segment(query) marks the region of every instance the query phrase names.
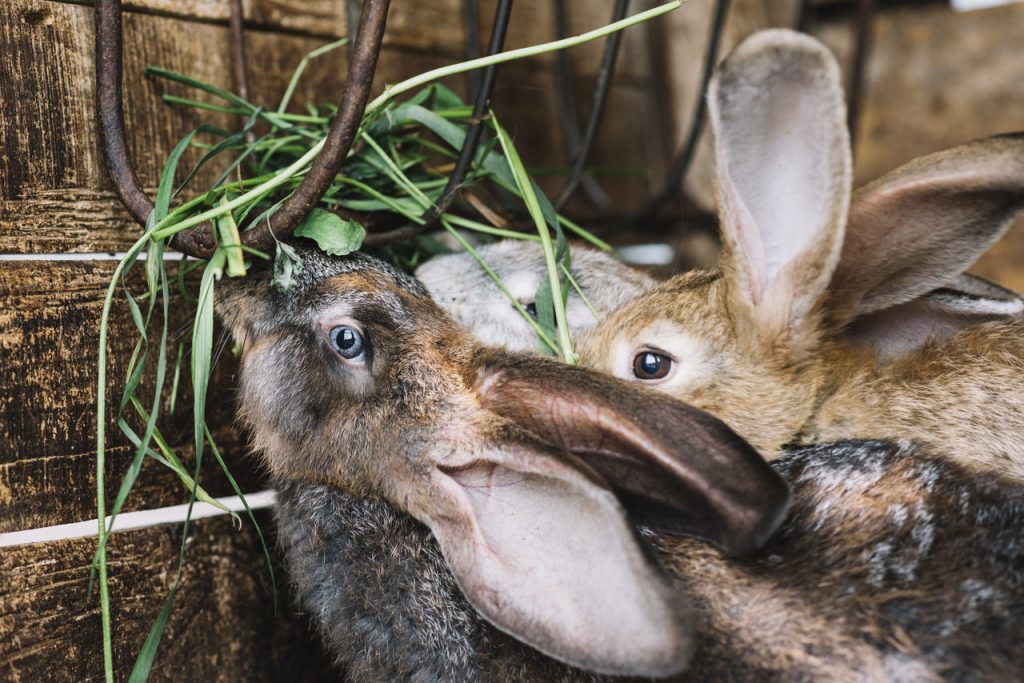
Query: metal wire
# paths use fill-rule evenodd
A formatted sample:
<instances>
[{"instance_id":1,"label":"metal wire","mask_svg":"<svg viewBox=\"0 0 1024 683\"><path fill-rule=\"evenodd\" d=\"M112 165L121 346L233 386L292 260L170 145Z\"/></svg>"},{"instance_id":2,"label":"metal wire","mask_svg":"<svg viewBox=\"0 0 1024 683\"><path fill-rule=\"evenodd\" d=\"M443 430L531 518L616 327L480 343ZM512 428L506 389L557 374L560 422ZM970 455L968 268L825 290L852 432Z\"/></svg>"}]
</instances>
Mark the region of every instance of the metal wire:
<instances>
[{"instance_id":1,"label":"metal wire","mask_svg":"<svg viewBox=\"0 0 1024 683\"><path fill-rule=\"evenodd\" d=\"M356 42L356 37L357 28L360 24L361 12L361 4L360 0L345 0L345 12L348 36L349 40L348 45L348 55L350 60L353 56Z\"/></svg>"},{"instance_id":2,"label":"metal wire","mask_svg":"<svg viewBox=\"0 0 1024 683\"><path fill-rule=\"evenodd\" d=\"M385 232L368 234L362 243L366 246L380 246L407 239L433 227L451 204L469 172L484 129L484 122L488 112L497 72L497 65L492 65L484 69L479 90L476 95L470 124L454 169L437 201L422 215L422 223L410 224ZM499 0L496 10L488 47L488 55L502 52L512 8L513 0Z\"/></svg>"},{"instance_id":3,"label":"metal wire","mask_svg":"<svg viewBox=\"0 0 1024 683\"><path fill-rule=\"evenodd\" d=\"M480 57L480 38L478 5L477 0L463 0L463 20L465 36L465 51L467 59L474 59ZM471 70L466 72L467 94L472 97L480 91L481 79L481 74L479 70Z\"/></svg>"},{"instance_id":4,"label":"metal wire","mask_svg":"<svg viewBox=\"0 0 1024 683\"><path fill-rule=\"evenodd\" d=\"M231 0L230 7L229 29L232 49L233 80L236 92L243 99L248 101L250 97L247 62L244 32L244 16L242 4L242 0Z\"/></svg>"},{"instance_id":5,"label":"metal wire","mask_svg":"<svg viewBox=\"0 0 1024 683\"><path fill-rule=\"evenodd\" d=\"M856 140L865 87L865 76L866 64L872 48L873 20L875 8L875 0L859 0L857 17L854 28L855 34L855 46L851 68L848 96L847 109L848 125L851 148L853 148Z\"/></svg>"},{"instance_id":6,"label":"metal wire","mask_svg":"<svg viewBox=\"0 0 1024 683\"><path fill-rule=\"evenodd\" d=\"M623 32L614 32L607 39L600 69L595 83L594 100L585 130L579 148L573 158L571 170L563 188L556 197L554 204L556 210L562 208L578 187L598 132L608 100L613 75L623 36ZM616 22L622 20L628 12L629 0L616 0L611 21ZM598 187L599 195L590 197L591 201L600 209L607 210L610 203L606 194Z\"/></svg>"},{"instance_id":7,"label":"metal wire","mask_svg":"<svg viewBox=\"0 0 1024 683\"><path fill-rule=\"evenodd\" d=\"M729 0L717 0L710 29L699 93L686 140L668 172L661 190L638 210L623 221L624 224L633 225L648 220L660 211L680 193L684 179L693 159L704 125L706 113L705 99L708 86L715 69L721 39L730 4Z\"/></svg>"},{"instance_id":8,"label":"metal wire","mask_svg":"<svg viewBox=\"0 0 1024 683\"><path fill-rule=\"evenodd\" d=\"M568 157L571 161L579 158L582 147L582 140L578 125L578 119L575 107L572 72L569 51L561 50L556 53L556 83L559 118ZM590 174L577 175L577 182L590 203L600 210L606 211L611 202L597 181ZM553 4L556 39L563 39L569 34L569 28L565 0L554 0ZM607 53L607 43L605 57Z\"/></svg>"},{"instance_id":9,"label":"metal wire","mask_svg":"<svg viewBox=\"0 0 1024 683\"><path fill-rule=\"evenodd\" d=\"M368 0L366 9L362 14L345 91L323 148L303 181L272 218L272 225L265 223L241 234L243 244L258 249L271 249L278 239L290 235L304 217L320 200L337 174L353 142L367 102L386 23L389 0ZM100 137L108 171L116 193L135 220L145 226L154 205L142 188L130 159L125 140L121 87L123 42L120 0L96 0L96 78ZM170 246L192 256L209 259L216 246L212 225L204 223L171 237Z\"/></svg>"}]
</instances>

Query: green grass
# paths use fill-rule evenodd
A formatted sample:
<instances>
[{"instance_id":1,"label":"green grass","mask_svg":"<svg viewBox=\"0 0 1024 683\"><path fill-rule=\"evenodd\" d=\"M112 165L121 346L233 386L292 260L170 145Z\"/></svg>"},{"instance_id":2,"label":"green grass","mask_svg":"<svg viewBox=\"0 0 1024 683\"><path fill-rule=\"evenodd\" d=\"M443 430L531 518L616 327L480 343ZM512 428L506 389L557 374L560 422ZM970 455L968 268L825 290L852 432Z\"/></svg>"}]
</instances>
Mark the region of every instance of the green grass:
<instances>
[{"instance_id":1,"label":"green grass","mask_svg":"<svg viewBox=\"0 0 1024 683\"><path fill-rule=\"evenodd\" d=\"M197 90L195 98L166 95L168 104L240 117L239 130L230 132L211 125L200 126L182 139L168 157L159 183L154 210L145 231L117 265L104 299L101 317L97 385L97 501L99 536L93 567L98 577L106 681L114 680L107 549L113 523L130 494L148 458L175 472L189 498L189 512L197 500L219 505L200 485L206 447L242 501L260 539L272 582L273 568L264 537L206 423L207 398L214 359L214 293L220 278L245 276L248 261L271 257L241 245L240 229L267 221L301 182L323 145L335 106L307 107L307 114L289 113L296 86L309 61L340 47L345 41L336 41L311 52L298 66L280 102L273 109L253 104L232 92L173 71L151 67L147 73ZM388 87L368 105L355 146L322 201L297 232L317 241L328 253L343 254L358 248L365 233L362 226L329 213L332 208L360 212L391 212L417 224L441 193L470 125L471 108L437 80L470 70L585 43L673 10L682 3L678 0L579 36L439 68ZM460 203L438 217L440 226L475 257L537 334L544 350L569 362L576 361L565 318L565 301L571 288L580 289L570 274L571 254L565 231L606 250L608 245L555 211L530 176L509 135L492 112L488 122L495 139L481 145L464 184L494 187L486 196L511 196L517 205L492 208L494 214L517 212L531 219L534 233L512 232ZM116 425L136 450L110 508L105 495L106 469L109 321L116 301L127 307L137 334L116 413ZM540 241L549 277L538 296L537 320L528 314L472 246L465 233L474 233L480 239L508 238ZM179 261L173 274L163 256L168 239L176 233L211 219L219 247L208 262ZM173 585L136 659L129 681L147 679L185 570L190 515L186 520ZM160 431L161 418L180 410L179 393L190 386L194 464L191 473ZM411 269L441 249L438 242L427 234L386 250L397 264ZM168 337L171 298L176 306L192 306L191 337L176 344ZM279 243L275 259L276 282L285 286L297 252ZM215 163L222 172L205 188L192 187L200 171ZM144 262L145 290L133 293L126 283L129 274ZM182 160L189 149L202 149L201 159L182 174ZM143 377L153 377L147 400L143 393ZM202 271L197 290L189 274Z\"/></svg>"}]
</instances>

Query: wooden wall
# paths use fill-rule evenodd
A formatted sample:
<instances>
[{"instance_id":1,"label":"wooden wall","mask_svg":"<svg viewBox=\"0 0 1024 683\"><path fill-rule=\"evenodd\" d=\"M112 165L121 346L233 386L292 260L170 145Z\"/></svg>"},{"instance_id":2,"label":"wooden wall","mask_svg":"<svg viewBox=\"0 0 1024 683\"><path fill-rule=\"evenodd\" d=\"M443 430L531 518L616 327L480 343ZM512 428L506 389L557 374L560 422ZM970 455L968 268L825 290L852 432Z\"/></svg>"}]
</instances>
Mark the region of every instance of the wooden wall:
<instances>
[{"instance_id":1,"label":"wooden wall","mask_svg":"<svg viewBox=\"0 0 1024 683\"><path fill-rule=\"evenodd\" d=\"M140 234L111 191L102 166L94 120L93 8L86 0L8 0L0 4L0 533L94 519L95 386L99 311L115 263L101 255L125 250ZM248 523L239 531L224 517L196 522L191 539L185 581L153 671L153 680L312 681L334 679L286 585L278 586L277 613L257 540ZM87 592L88 570L96 540L88 538L0 548L0 681L95 680L101 676L98 600ZM230 87L226 0L127 0L125 18L125 106L130 148L144 184L152 189L165 156L179 137L201 122L196 113L165 106L158 96L182 89L142 75L145 65L167 67ZM175 524L115 534L110 555L116 667L124 678L172 583L181 531ZM345 33L344 0L248 0L245 10L254 101L275 104L302 55ZM595 162L661 169L664 154L655 136L645 134L656 126L643 29L635 29L625 46ZM394 1L377 86L456 60L463 52L462 0ZM531 165L565 164L565 153L555 115L553 60L547 57L501 69L495 104ZM228 353L219 365L210 415L232 467L247 492L264 489L257 465L232 427L232 362ZM149 509L187 501L181 482L150 460L125 510ZM507 44L517 46L550 40L550 4L544 0L517 1ZM344 50L314 62L296 98L336 99L345 70ZM110 374L115 401L131 345L133 324L123 307L112 318ZM611 15L612 0L571 2L573 30L597 27ZM587 87L599 67L600 44L572 53L585 114ZM109 452L108 496L112 496L132 452L117 438ZM648 190L647 179L618 180L608 191L617 202L637 202ZM188 458L189 415L182 410L162 428ZM214 496L231 493L223 478L208 474L202 482ZM480 2L482 33L487 36L495 2ZM181 313L173 315L172 333L186 322ZM461 77L449 84L461 91Z\"/></svg>"}]
</instances>

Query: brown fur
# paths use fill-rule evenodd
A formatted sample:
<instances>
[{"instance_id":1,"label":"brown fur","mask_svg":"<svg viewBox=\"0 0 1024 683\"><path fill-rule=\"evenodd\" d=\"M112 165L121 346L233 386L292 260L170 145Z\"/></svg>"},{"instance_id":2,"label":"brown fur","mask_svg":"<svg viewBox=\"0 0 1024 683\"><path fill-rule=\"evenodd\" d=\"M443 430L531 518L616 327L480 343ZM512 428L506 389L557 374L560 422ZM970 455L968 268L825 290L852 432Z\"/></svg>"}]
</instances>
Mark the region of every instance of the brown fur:
<instances>
[{"instance_id":1,"label":"brown fur","mask_svg":"<svg viewBox=\"0 0 1024 683\"><path fill-rule=\"evenodd\" d=\"M620 309L579 340L578 349L582 363L621 377L631 378L633 350L650 347L670 353L663 330L653 337L650 328L657 321L707 349L707 358L678 357L676 373L694 375L693 363L706 364L710 372L689 386L650 383L656 387L720 417L769 457L777 456L785 444L853 438L908 439L931 445L962 462L1024 477L1024 320L1017 318L987 322L965 329L947 341L933 341L920 350L884 364L871 349L852 344L839 334L800 337L766 333L729 313L725 280L709 272L682 273Z\"/></svg>"},{"instance_id":2,"label":"brown fur","mask_svg":"<svg viewBox=\"0 0 1024 683\"><path fill-rule=\"evenodd\" d=\"M528 393L527 386L478 385L480 369L502 365L554 378L564 396L605 391L602 419L614 421L616 412L656 417L643 428L649 439L675 434L665 445L684 452L692 440L711 458L728 433L677 433L668 418L689 415L676 401L549 360L483 348L433 304L413 280L363 255L332 260L309 252L304 259L306 281L287 294L273 289L257 274L226 287L217 309L243 346L240 411L280 493L278 520L291 580L349 680L609 681L559 662L494 627L468 601L433 533L409 515L438 504L421 474L438 445L479 458L490 440L515 440L551 450L559 435L545 433L546 447L527 420L482 406L487 394ZM731 558L700 540L643 532L686 602L677 607L696 623L696 648L681 681L935 681L1004 681L1024 671L1016 636L1024 622L1024 539L1021 535L1024 500L1021 487L991 475L972 476L918 447L874 442L849 442L789 450L774 466L793 490L793 507L779 533L747 558ZM373 382L357 383L317 336L339 306L362 324L373 341ZM585 416L551 402L543 404L557 415L547 426L569 431ZM572 563L579 548L569 547L560 561ZM586 576L587 566L576 567L581 581L603 578ZM760 484L746 499L769 490Z\"/></svg>"},{"instance_id":3,"label":"brown fur","mask_svg":"<svg viewBox=\"0 0 1024 683\"><path fill-rule=\"evenodd\" d=\"M715 133L723 252L721 271L679 274L611 314L578 341L583 363L625 379L637 379L719 416L768 456L776 458L785 444L854 438L913 439L970 466L1024 477L1024 323L1019 296L979 305L987 295L964 294L962 304L945 304L942 286L957 279L1024 207L1024 135L1000 135L913 161L850 196L850 152L843 114L843 98L835 60L822 44L790 31L766 31L750 37L720 66L709 90L710 119ZM634 359L649 351L669 358L674 369L660 379L634 372ZM977 290L1004 295L988 282Z\"/></svg>"}]
</instances>

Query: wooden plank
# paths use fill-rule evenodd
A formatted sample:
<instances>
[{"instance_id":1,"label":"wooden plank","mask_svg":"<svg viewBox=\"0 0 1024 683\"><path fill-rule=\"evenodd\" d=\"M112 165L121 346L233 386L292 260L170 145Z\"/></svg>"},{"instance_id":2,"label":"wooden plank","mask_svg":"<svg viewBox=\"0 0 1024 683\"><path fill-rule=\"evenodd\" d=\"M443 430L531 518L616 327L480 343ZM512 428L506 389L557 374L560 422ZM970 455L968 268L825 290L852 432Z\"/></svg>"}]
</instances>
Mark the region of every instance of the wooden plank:
<instances>
[{"instance_id":1,"label":"wooden plank","mask_svg":"<svg viewBox=\"0 0 1024 683\"><path fill-rule=\"evenodd\" d=\"M0 395L0 532L95 518L94 496L95 396L99 320L104 291L113 271L114 262L27 262L4 262L0 274L0 385L6 389ZM261 486L254 460L241 457L246 448L230 426L233 418L232 384L233 360L228 352L222 356L213 379L208 414L235 475L249 491ZM109 412L112 416L120 397L126 364L137 335L126 305L117 306L110 325ZM137 492L128 500L127 510L184 502L183 486L175 475L152 460L144 468ZM172 445L191 443L190 392L181 391L176 414L158 425ZM133 453L111 419L108 428L111 456L108 495L113 495ZM232 490L211 459L207 460L202 481L212 495L228 495ZM187 316L180 304L175 305L170 330L183 329ZM138 291L141 273L129 278L129 285ZM188 385L186 360L182 388ZM189 447L181 451L189 463ZM142 393L148 406L151 392Z\"/></svg>"},{"instance_id":2,"label":"wooden plank","mask_svg":"<svg viewBox=\"0 0 1024 683\"><path fill-rule=\"evenodd\" d=\"M1015 4L963 13L938 4L897 8L882 12L876 17L874 46L868 66L863 113L855 156L856 182L864 183L912 159L988 135L1024 129L1024 62L1016 52L999 46L1024 45L1024 5ZM973 270L1018 291L1024 291L1024 219L1018 220L1008 236L990 250ZM852 32L848 20L820 26L816 33L837 53L848 75L852 48Z\"/></svg>"},{"instance_id":3,"label":"wooden plank","mask_svg":"<svg viewBox=\"0 0 1024 683\"><path fill-rule=\"evenodd\" d=\"M236 531L227 517L196 521L190 538L184 578L149 681L330 681L337 680L303 616L296 614L283 576L278 576L277 616L265 563L255 534L249 524ZM87 592L89 565L95 549L95 539L76 539L0 549L0 678L13 683L43 681L91 681L103 678L98 599ZM111 598L114 620L114 658L120 681L124 680L173 582L181 535L180 525L168 525L115 534L109 550ZM269 517L261 514L262 526L269 531Z\"/></svg>"},{"instance_id":4,"label":"wooden plank","mask_svg":"<svg viewBox=\"0 0 1024 683\"><path fill-rule=\"evenodd\" d=\"M1024 44L1024 5L1015 4L961 14L939 4L898 8L880 13L876 18L874 46L868 66L863 113L856 152L855 174L858 183L871 180L910 159L995 133L1024 129L1020 113L1024 106L1024 63L1014 51L999 47ZM822 26L815 32L840 57L846 75L852 51L852 37L849 22L837 22Z\"/></svg>"},{"instance_id":5,"label":"wooden plank","mask_svg":"<svg viewBox=\"0 0 1024 683\"><path fill-rule=\"evenodd\" d=\"M243 15L247 25L264 29L303 33L311 35L340 37L346 35L344 0L243 0ZM230 15L230 0L123 0L124 13L156 13L183 19L193 19L226 23ZM93 5L95 0L53 0L64 4Z\"/></svg>"},{"instance_id":6,"label":"wooden plank","mask_svg":"<svg viewBox=\"0 0 1024 683\"><path fill-rule=\"evenodd\" d=\"M75 522L96 517L95 451L83 453L23 458L0 465L0 532L19 531ZM189 492L179 478L159 463L147 458L130 496L124 504L123 511L143 510L189 502ZM228 467L244 493L265 489L267 485L255 460L248 456L248 449L232 428L226 427L216 430L215 437ZM113 501L123 476L130 465L135 450L126 446L113 446L106 453L106 493L108 501ZM234 490L207 450L199 483L214 497L234 495ZM175 450L190 473L194 470L194 449L190 441L176 444Z\"/></svg>"},{"instance_id":7,"label":"wooden plank","mask_svg":"<svg viewBox=\"0 0 1024 683\"><path fill-rule=\"evenodd\" d=\"M464 57L466 40L463 19L464 0L436 0L432 2L393 2L388 17L387 45L459 59ZM246 25L253 28L297 32L318 36L342 37L349 34L343 0L243 0L243 8ZM547 0L517 0L507 33L507 45L511 48L541 43L555 39L553 24L553 5ZM123 4L127 12L156 13L183 19L194 19L227 23L230 13L228 0L128 0ZM569 34L581 33L611 22L614 0L571 0L567 3ZM630 29L620 52L619 73L627 78L644 78L648 72L644 38L645 26ZM592 44L577 47L572 52L578 74L592 75L598 71L603 44L599 41ZM497 0L478 1L479 32L484 42L489 34ZM56 0L78 4L93 4L91 0ZM540 59L550 62L552 58L547 56Z\"/></svg>"},{"instance_id":8,"label":"wooden plank","mask_svg":"<svg viewBox=\"0 0 1024 683\"><path fill-rule=\"evenodd\" d=\"M15 8L0 5L0 49L13 57L12 79L0 80L0 105L5 111L0 134L0 252L86 252L123 250L134 240L138 230L114 198L101 167L93 121L91 8L53 4L47 26L29 26L18 23ZM230 120L157 104L162 93L187 94L180 87L140 75L145 65L154 64L185 72L227 87L229 70L224 27L207 24L188 24L166 17L130 14L126 18L126 117L130 134L129 145L144 184L152 189L167 153L180 136L206 120L230 127ZM519 132L524 156L533 164L567 164L555 103L555 82L551 71L526 62L504 66L496 93L497 108L507 126ZM645 87L623 83L614 89L594 160L658 169L665 150L650 133L653 117L653 94ZM287 75L302 56L321 42L316 39L253 31L250 36L256 101L274 103L286 86ZM389 49L382 57L377 84L392 82L447 61L442 57ZM339 91L344 56L340 54L315 62L296 97L299 102ZM635 204L646 195L646 181L616 180L612 194ZM589 88L586 80L578 82L582 112L589 108ZM464 80L455 77L449 82L460 91ZM26 6L39 6L39 0L20 0ZM191 40L180 41L184 25Z\"/></svg>"}]
</instances>

